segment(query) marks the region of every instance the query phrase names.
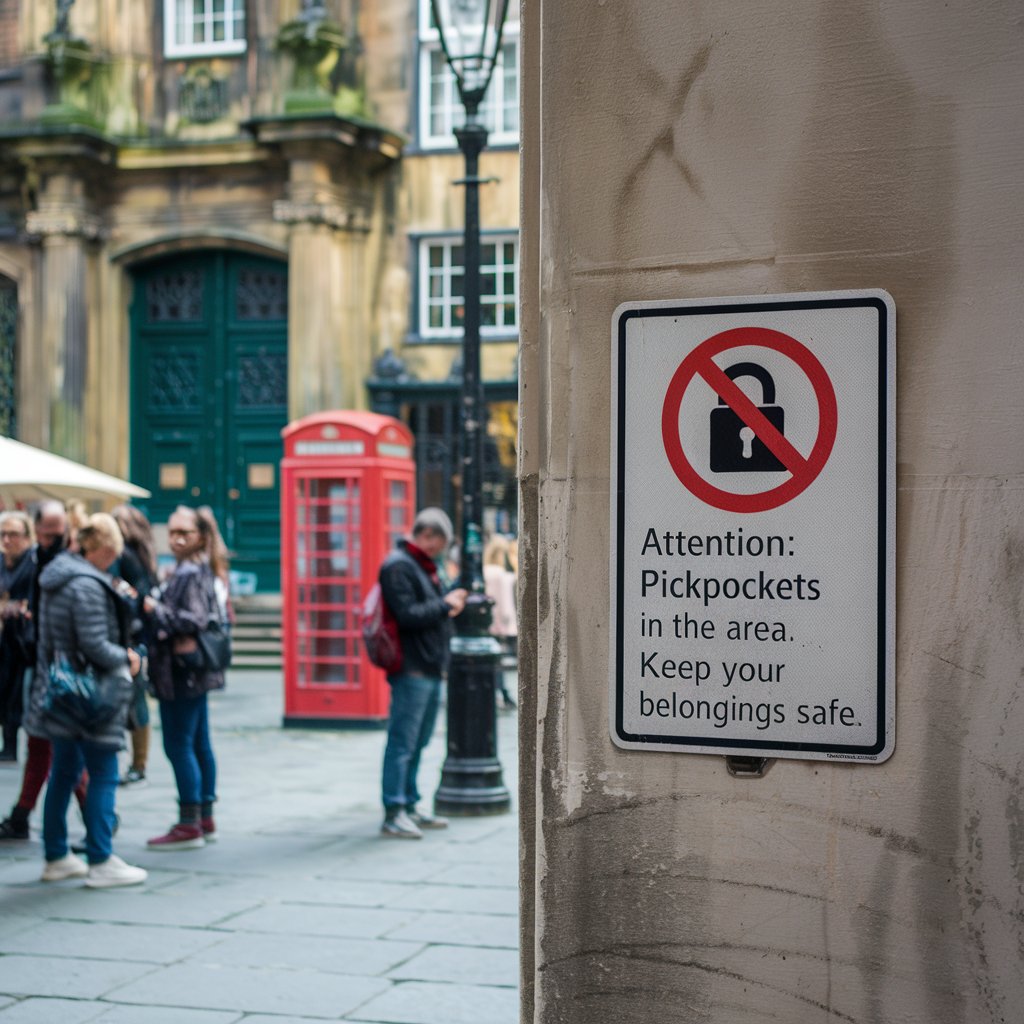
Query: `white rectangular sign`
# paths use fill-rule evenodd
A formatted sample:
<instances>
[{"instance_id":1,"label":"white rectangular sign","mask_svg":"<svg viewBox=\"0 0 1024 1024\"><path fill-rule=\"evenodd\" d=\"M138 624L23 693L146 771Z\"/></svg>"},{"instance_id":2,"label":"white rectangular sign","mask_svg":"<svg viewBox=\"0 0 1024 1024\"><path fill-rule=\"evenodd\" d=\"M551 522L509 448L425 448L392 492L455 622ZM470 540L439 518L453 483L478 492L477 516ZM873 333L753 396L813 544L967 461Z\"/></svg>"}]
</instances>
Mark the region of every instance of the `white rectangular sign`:
<instances>
[{"instance_id":1,"label":"white rectangular sign","mask_svg":"<svg viewBox=\"0 0 1024 1024\"><path fill-rule=\"evenodd\" d=\"M894 746L895 372L895 306L888 293L875 290L622 304L612 324L611 678L610 725L613 742L625 748L879 763L890 757Z\"/></svg>"}]
</instances>

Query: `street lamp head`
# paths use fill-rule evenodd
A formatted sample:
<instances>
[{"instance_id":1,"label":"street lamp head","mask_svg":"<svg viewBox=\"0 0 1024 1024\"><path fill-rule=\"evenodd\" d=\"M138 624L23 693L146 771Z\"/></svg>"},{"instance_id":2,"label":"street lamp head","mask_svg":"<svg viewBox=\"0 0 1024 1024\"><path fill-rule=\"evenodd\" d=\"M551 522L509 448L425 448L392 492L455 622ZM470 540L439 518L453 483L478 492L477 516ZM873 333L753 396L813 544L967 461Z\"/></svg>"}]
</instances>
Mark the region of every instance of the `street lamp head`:
<instances>
[{"instance_id":1,"label":"street lamp head","mask_svg":"<svg viewBox=\"0 0 1024 1024\"><path fill-rule=\"evenodd\" d=\"M438 30L445 59L455 78L461 101L466 110L467 122L474 122L480 104L488 88L500 50L502 34L509 0L431 0L433 20Z\"/></svg>"}]
</instances>

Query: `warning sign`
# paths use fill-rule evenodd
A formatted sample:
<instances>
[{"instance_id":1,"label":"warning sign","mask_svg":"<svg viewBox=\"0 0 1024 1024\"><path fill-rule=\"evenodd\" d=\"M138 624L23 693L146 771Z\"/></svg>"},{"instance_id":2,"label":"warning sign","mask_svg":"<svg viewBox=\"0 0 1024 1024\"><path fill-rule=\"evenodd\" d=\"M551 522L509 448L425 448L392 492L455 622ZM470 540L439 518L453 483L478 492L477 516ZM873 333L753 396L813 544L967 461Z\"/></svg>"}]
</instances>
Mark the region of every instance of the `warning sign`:
<instances>
[{"instance_id":1,"label":"warning sign","mask_svg":"<svg viewBox=\"0 0 1024 1024\"><path fill-rule=\"evenodd\" d=\"M611 735L626 748L875 762L889 758L894 745L895 309L886 292L869 291L655 303L626 303L616 311L613 322Z\"/></svg>"}]
</instances>

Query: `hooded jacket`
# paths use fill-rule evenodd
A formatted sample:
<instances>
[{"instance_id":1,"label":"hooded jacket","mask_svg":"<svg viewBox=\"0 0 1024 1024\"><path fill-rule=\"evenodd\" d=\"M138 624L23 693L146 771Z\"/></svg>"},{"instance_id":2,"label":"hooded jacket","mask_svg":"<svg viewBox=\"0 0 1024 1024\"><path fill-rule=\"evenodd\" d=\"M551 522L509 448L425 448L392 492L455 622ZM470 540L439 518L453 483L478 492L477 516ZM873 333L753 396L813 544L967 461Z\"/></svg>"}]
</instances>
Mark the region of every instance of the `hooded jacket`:
<instances>
[{"instance_id":1,"label":"hooded jacket","mask_svg":"<svg viewBox=\"0 0 1024 1024\"><path fill-rule=\"evenodd\" d=\"M45 567L39 577L39 617L37 633L37 661L24 725L30 735L50 739L82 739L107 748L122 749L128 706L132 693L127 654L129 610L113 589L110 578L79 555L63 551ZM86 661L102 673L124 668L126 681L124 705L113 719L92 733L72 733L48 719L43 706L51 663L58 652Z\"/></svg>"},{"instance_id":2,"label":"hooded jacket","mask_svg":"<svg viewBox=\"0 0 1024 1024\"><path fill-rule=\"evenodd\" d=\"M450 607L443 599L440 583L435 584L409 552L407 541L401 540L382 565L379 574L381 592L397 623L403 658L401 674L411 673L440 678L447 671L451 632Z\"/></svg>"}]
</instances>

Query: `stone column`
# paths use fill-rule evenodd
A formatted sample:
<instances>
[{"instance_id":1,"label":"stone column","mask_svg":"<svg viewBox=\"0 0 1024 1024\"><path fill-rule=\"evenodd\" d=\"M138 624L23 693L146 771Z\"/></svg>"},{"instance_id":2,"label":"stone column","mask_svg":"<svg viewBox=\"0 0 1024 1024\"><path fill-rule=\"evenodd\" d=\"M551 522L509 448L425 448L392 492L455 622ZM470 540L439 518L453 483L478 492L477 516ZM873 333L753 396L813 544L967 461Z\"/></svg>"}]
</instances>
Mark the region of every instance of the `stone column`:
<instances>
[{"instance_id":1,"label":"stone column","mask_svg":"<svg viewBox=\"0 0 1024 1024\"><path fill-rule=\"evenodd\" d=\"M86 299L87 247L99 235L99 221L89 210L83 180L62 172L47 177L37 210L27 215L27 231L41 240L42 334L41 366L45 381L43 392L49 411L46 438L41 439L52 451L78 461L85 461L87 454L84 417L88 371L88 312Z\"/></svg>"},{"instance_id":2,"label":"stone column","mask_svg":"<svg viewBox=\"0 0 1024 1024\"><path fill-rule=\"evenodd\" d=\"M805 0L750 5L716 0L629 0L594 4L544 0L522 6L523 160L521 431L522 520L520 609L523 1024L825 1024L829 1022L960 1024L1019 1020L1024 1002L1024 884L1022 637L1024 578L1024 364L1021 354L1024 293L1023 63L1017 2L997 0L988 5ZM609 739L610 327L618 303L884 287L896 299L898 367L896 746L893 758L878 766L778 759L763 778L734 778L721 756L620 750Z\"/></svg>"},{"instance_id":3,"label":"stone column","mask_svg":"<svg viewBox=\"0 0 1024 1024\"><path fill-rule=\"evenodd\" d=\"M366 407L365 384L370 368L365 263L366 238L369 228L368 201L354 189L335 185L325 160L304 156L291 157L288 198L274 203L275 220L289 224L289 417L293 419L322 410Z\"/></svg>"}]
</instances>

